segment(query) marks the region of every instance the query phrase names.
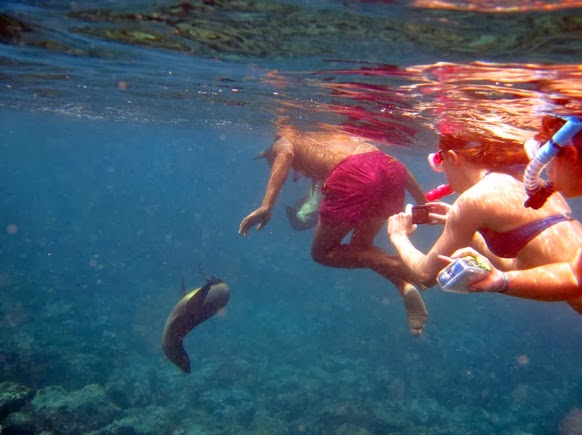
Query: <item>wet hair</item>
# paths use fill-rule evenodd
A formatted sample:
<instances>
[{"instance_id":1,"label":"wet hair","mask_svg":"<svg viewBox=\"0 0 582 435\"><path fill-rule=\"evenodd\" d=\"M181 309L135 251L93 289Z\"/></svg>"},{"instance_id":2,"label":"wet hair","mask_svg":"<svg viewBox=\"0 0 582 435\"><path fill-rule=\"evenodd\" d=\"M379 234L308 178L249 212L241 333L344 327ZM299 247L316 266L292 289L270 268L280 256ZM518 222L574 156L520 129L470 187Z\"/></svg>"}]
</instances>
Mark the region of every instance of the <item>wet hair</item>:
<instances>
[{"instance_id":1,"label":"wet hair","mask_svg":"<svg viewBox=\"0 0 582 435\"><path fill-rule=\"evenodd\" d=\"M440 129L439 149L445 151L451 150L458 153L471 162L485 166L492 169L503 168L518 165L523 165L528 163L528 159L523 147L523 142L514 138L502 137L494 133L495 129L489 129L483 126L477 125L468 126L466 125L453 125L447 122L445 126L441 124Z\"/></svg>"}]
</instances>

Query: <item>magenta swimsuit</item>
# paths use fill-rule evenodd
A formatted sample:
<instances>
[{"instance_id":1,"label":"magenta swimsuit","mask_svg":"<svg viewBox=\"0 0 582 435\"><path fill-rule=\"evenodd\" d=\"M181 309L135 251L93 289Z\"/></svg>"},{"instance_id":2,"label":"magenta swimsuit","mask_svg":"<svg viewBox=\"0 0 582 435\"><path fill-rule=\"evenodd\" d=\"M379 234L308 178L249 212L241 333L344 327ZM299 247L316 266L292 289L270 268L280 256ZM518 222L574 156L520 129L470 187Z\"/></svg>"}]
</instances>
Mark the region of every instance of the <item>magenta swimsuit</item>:
<instances>
[{"instance_id":1,"label":"magenta swimsuit","mask_svg":"<svg viewBox=\"0 0 582 435\"><path fill-rule=\"evenodd\" d=\"M487 227L479 230L479 233L483 236L490 251L499 257L506 258L516 258L519 251L533 239L543 231L548 228L558 223L565 221L572 220L571 215L561 214L550 216L530 223L512 230L504 232L497 232Z\"/></svg>"}]
</instances>

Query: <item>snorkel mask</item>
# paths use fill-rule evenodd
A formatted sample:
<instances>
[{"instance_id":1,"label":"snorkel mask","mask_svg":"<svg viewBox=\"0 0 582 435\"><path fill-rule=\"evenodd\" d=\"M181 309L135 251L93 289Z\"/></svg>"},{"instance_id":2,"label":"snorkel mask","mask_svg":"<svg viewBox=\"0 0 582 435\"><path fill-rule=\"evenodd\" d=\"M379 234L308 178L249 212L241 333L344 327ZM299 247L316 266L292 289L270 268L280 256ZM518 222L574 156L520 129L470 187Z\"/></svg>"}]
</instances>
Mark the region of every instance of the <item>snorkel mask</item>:
<instances>
[{"instance_id":1,"label":"snorkel mask","mask_svg":"<svg viewBox=\"0 0 582 435\"><path fill-rule=\"evenodd\" d=\"M524 183L526 192L529 198L525 202L525 207L529 207L534 209L538 209L544 205L548 197L554 192L552 183L541 179L540 175L543 170L551 160L559 152L560 148L565 146L582 128L582 120L575 117L562 117L566 122L543 146L539 147L539 144L534 140L527 141L525 145L526 151L531 159L524 173Z\"/></svg>"},{"instance_id":2,"label":"snorkel mask","mask_svg":"<svg viewBox=\"0 0 582 435\"><path fill-rule=\"evenodd\" d=\"M430 153L428 156L428 162L432 169L436 172L444 172L443 161L444 161L443 152L444 151L440 151L435 153Z\"/></svg>"}]
</instances>

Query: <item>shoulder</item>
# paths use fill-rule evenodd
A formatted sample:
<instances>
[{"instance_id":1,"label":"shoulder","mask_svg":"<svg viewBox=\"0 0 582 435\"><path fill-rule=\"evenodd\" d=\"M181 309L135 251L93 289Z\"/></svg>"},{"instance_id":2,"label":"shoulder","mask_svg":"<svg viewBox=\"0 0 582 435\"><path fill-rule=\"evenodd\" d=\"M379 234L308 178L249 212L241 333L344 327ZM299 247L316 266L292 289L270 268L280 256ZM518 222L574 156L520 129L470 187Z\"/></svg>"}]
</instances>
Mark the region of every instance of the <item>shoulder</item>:
<instances>
[{"instance_id":1,"label":"shoulder","mask_svg":"<svg viewBox=\"0 0 582 435\"><path fill-rule=\"evenodd\" d=\"M272 149L275 154L288 153L293 154L294 150L294 142L289 139L290 138L285 137L281 137L276 140L277 141L273 144Z\"/></svg>"},{"instance_id":2,"label":"shoulder","mask_svg":"<svg viewBox=\"0 0 582 435\"><path fill-rule=\"evenodd\" d=\"M478 202L493 203L499 201L508 202L525 199L525 190L522 182L518 180L514 177L508 174L500 173L490 173L484 177L478 182L461 195L468 201Z\"/></svg>"},{"instance_id":3,"label":"shoulder","mask_svg":"<svg viewBox=\"0 0 582 435\"><path fill-rule=\"evenodd\" d=\"M497 214L502 208L511 207L515 204L522 205L525 198L525 192L522 183L517 180L513 177L507 174L497 173L491 173L460 195L453 205L451 212L451 218L454 220L463 221L468 220L476 223L477 226L486 224L491 216Z\"/></svg>"},{"instance_id":4,"label":"shoulder","mask_svg":"<svg viewBox=\"0 0 582 435\"><path fill-rule=\"evenodd\" d=\"M560 213L571 214L572 212L567 202L564 198L560 192L554 192L549 198L542 208L542 210L549 210L549 212L553 214Z\"/></svg>"}]
</instances>

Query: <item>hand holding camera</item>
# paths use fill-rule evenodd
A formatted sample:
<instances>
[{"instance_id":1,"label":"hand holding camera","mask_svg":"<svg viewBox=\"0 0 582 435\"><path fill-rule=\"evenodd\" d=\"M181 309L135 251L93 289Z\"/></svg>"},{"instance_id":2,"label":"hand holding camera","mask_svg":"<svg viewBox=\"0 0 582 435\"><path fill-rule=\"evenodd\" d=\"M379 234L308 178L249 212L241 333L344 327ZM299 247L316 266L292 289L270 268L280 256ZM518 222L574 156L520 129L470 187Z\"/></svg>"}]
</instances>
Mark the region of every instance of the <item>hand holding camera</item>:
<instances>
[{"instance_id":1,"label":"hand holding camera","mask_svg":"<svg viewBox=\"0 0 582 435\"><path fill-rule=\"evenodd\" d=\"M417 205L412 207L411 211L412 215L412 224L425 224L430 222L430 218L429 215L430 211L430 207L426 205Z\"/></svg>"},{"instance_id":2,"label":"hand holding camera","mask_svg":"<svg viewBox=\"0 0 582 435\"><path fill-rule=\"evenodd\" d=\"M429 224L433 225L440 224L444 225L446 221L446 217L452 205L442 202L431 202L424 205L420 205L412 206L411 212L412 214L412 224Z\"/></svg>"}]
</instances>

